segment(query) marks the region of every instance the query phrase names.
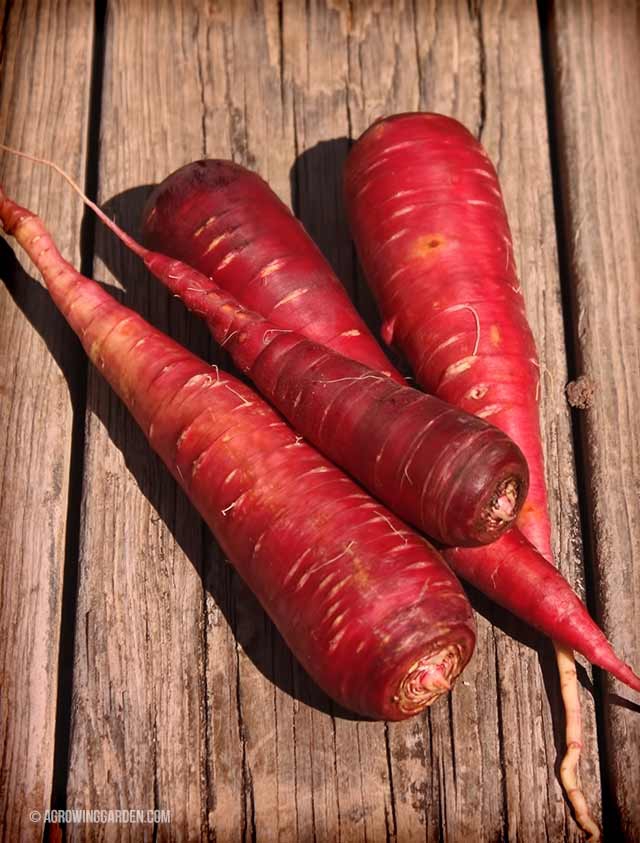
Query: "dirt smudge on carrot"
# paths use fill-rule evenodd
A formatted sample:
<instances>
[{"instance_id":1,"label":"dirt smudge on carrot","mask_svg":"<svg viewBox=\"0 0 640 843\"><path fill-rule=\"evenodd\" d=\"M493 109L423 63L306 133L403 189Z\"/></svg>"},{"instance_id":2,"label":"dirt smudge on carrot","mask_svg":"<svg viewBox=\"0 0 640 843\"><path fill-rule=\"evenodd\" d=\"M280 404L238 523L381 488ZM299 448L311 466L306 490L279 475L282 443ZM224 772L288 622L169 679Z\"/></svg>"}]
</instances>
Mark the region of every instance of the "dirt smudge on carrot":
<instances>
[{"instance_id":1,"label":"dirt smudge on carrot","mask_svg":"<svg viewBox=\"0 0 640 843\"><path fill-rule=\"evenodd\" d=\"M429 234L418 237L414 243L410 253L411 257L422 258L433 257L442 246L446 243L446 239L442 234L434 233Z\"/></svg>"}]
</instances>

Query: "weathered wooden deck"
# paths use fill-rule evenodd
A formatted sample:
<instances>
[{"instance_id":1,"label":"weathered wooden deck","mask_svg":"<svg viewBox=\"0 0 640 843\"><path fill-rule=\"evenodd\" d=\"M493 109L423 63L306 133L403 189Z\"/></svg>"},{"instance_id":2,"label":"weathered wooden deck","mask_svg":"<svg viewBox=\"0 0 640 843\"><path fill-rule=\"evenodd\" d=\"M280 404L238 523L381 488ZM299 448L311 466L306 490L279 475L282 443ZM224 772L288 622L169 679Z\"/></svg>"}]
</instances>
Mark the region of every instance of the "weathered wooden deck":
<instances>
[{"instance_id":1,"label":"weathered wooden deck","mask_svg":"<svg viewBox=\"0 0 640 843\"><path fill-rule=\"evenodd\" d=\"M24 258L2 241L0 300L1 615L0 824L5 841L37 840L44 829L29 813L52 808L167 809L172 821L158 825L67 825L68 839L350 841L576 841L581 838L560 791L557 770L562 723L550 644L477 596L479 635L475 658L450 697L413 721L390 725L343 718L306 677L115 397L84 357ZM88 0L0 2L0 140L55 160L108 206L125 228L134 231L149 186L189 159L228 156L259 171L293 206L375 325L374 309L356 270L340 197L340 172L350 142L379 114L422 108L453 114L479 135L497 166L509 210L528 309L544 365L543 422L557 559L624 657L640 665L640 153L640 11L637 3L565 0L550 8L516 0L477 2L204 2L133 0L94 5ZM214 355L202 327L187 316L89 216L56 174L1 156L0 174L9 192L45 217L67 257L100 280L123 287L122 298L201 355ZM581 777L611 840L640 840L640 710L637 696L586 666L580 671L585 737ZM595 390L588 409L570 411L564 385L584 372Z\"/></svg>"}]
</instances>

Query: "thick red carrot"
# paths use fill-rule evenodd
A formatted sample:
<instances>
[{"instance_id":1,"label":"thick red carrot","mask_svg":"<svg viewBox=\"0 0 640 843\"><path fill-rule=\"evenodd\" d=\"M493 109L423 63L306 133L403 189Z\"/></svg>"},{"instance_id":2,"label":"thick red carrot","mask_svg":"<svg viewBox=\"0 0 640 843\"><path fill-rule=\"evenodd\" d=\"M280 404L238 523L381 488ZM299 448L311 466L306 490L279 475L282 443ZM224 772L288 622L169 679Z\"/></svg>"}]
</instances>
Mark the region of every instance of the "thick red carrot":
<instances>
[{"instance_id":1,"label":"thick red carrot","mask_svg":"<svg viewBox=\"0 0 640 843\"><path fill-rule=\"evenodd\" d=\"M292 331L277 328L274 323L246 309L207 278L181 262L136 246L149 269L193 310L205 317L214 336L229 352L233 360L301 435L354 477L397 514L437 540L451 545L472 545L496 540L513 522L526 496L528 471L523 456L511 440L494 427L435 398L419 392Z\"/></svg>"},{"instance_id":2,"label":"thick red carrot","mask_svg":"<svg viewBox=\"0 0 640 843\"><path fill-rule=\"evenodd\" d=\"M449 688L470 657L475 641L472 611L455 576L434 549L294 434L275 412L242 383L202 361L122 305L92 281L82 276L62 258L40 220L0 192L0 219L6 231L18 240L39 269L54 301L78 336L89 356L127 406L157 452L198 509L242 577L253 590L302 664L328 694L349 708L375 718L403 719L422 709Z\"/></svg>"},{"instance_id":3,"label":"thick red carrot","mask_svg":"<svg viewBox=\"0 0 640 843\"><path fill-rule=\"evenodd\" d=\"M534 342L527 320L515 266L510 232L495 170L481 146L459 122L441 115L407 114L380 121L370 128L354 146L347 161L345 184L349 218L360 259L384 317L384 341L396 343L411 364L417 381L424 389L502 427L522 447L532 472L527 503L517 522L523 533L549 561L553 561L538 416L539 366Z\"/></svg>"},{"instance_id":4,"label":"thick red carrot","mask_svg":"<svg viewBox=\"0 0 640 843\"><path fill-rule=\"evenodd\" d=\"M234 361L304 437L363 484L398 515L440 541L454 545L471 545L494 540L512 524L526 495L528 470L521 452L504 433L469 414L411 388L292 331L277 327L273 322L245 308L210 279L180 261L142 247L93 204L89 203L108 227L146 263L150 270L194 311L205 317L215 338L229 351ZM64 176L77 192L87 201L77 186Z\"/></svg>"},{"instance_id":5,"label":"thick red carrot","mask_svg":"<svg viewBox=\"0 0 640 843\"><path fill-rule=\"evenodd\" d=\"M296 331L377 371L382 371L400 382L405 381L391 365L363 321L356 313L343 287L318 249L288 208L258 175L231 161L205 160L189 164L174 172L152 192L143 215L145 242L151 248L181 260L211 277L244 305L268 318L280 327Z\"/></svg>"},{"instance_id":6,"label":"thick red carrot","mask_svg":"<svg viewBox=\"0 0 640 843\"><path fill-rule=\"evenodd\" d=\"M429 391L496 424L518 442L529 463L531 481L528 498L517 522L522 538L514 531L483 553L458 549L446 555L455 570L498 602L551 635L555 643L565 705L568 753L560 770L579 822L594 838L600 836L577 785L576 767L580 748L580 718L573 654L565 648L576 649L639 691L640 679L619 661L600 630L589 621L579 599L565 588L554 569L538 413L540 384L539 365L518 282L509 227L496 172L482 147L458 121L436 114L406 114L379 121L362 136L349 155L345 178L348 213L360 258L384 317L384 339L397 344L410 362L418 382ZM538 556L524 537L543 555Z\"/></svg>"}]
</instances>

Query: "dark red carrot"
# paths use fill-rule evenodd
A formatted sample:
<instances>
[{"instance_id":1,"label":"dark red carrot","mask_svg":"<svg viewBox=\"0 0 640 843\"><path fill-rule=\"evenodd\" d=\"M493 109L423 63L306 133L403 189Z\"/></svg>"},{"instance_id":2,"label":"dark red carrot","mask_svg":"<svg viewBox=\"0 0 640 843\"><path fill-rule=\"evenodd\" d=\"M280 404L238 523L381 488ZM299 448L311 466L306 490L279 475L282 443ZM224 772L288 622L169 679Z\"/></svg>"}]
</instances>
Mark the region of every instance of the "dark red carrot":
<instances>
[{"instance_id":1,"label":"dark red carrot","mask_svg":"<svg viewBox=\"0 0 640 843\"><path fill-rule=\"evenodd\" d=\"M523 457L515 445L499 429L364 366L242 307L231 295L221 290L214 281L181 262L142 247L93 205L98 215L188 307L205 317L215 338L225 346L240 369L246 373L300 434L347 471L399 515L443 543L465 545L492 541L512 524L526 495L528 471Z\"/></svg>"},{"instance_id":2,"label":"dark red carrot","mask_svg":"<svg viewBox=\"0 0 640 843\"><path fill-rule=\"evenodd\" d=\"M436 551L292 432L276 414L242 383L201 361L106 293L98 284L82 276L62 258L40 220L0 193L0 219L6 231L17 239L42 273L52 298L82 342L86 352L130 410L153 446L205 519L231 561L259 599L302 664L327 693L346 707L375 718L401 719L416 713L446 691L470 658L475 640L472 612L458 581Z\"/></svg>"},{"instance_id":3,"label":"dark red carrot","mask_svg":"<svg viewBox=\"0 0 640 843\"><path fill-rule=\"evenodd\" d=\"M149 199L143 216L145 241L149 247L183 261L209 276L215 276L217 283L244 305L268 318L278 326L293 330L400 382L405 381L391 365L361 318L356 314L344 289L321 253L288 208L258 175L231 161L204 160L189 164L176 171L154 190Z\"/></svg>"},{"instance_id":4,"label":"dark red carrot","mask_svg":"<svg viewBox=\"0 0 640 843\"><path fill-rule=\"evenodd\" d=\"M517 521L521 536L515 530L482 554L457 548L446 555L455 570L498 602L554 638L567 716L567 753L561 769L563 783L576 812L577 821L595 838L600 836L577 784L576 770L580 747L580 718L573 655L567 648L576 649L638 691L640 679L616 657L602 633L587 617L583 605L566 587L553 565L538 408L540 386L539 365L516 272L510 231L495 169L479 143L461 124L451 118L433 114L406 114L379 121L362 136L350 153L344 179L350 223L360 258L384 317L384 339L397 344L411 364L417 380L425 389L501 427L519 444L529 463L531 481L528 497Z\"/></svg>"},{"instance_id":5,"label":"dark red carrot","mask_svg":"<svg viewBox=\"0 0 640 843\"><path fill-rule=\"evenodd\" d=\"M519 451L502 432L476 418L387 377L291 331L285 330L242 306L203 275L179 261L145 249L126 237L127 244L139 253L151 271L196 312L205 317L215 338L229 351L233 359L300 434L347 471L399 515L438 540L450 544L470 545L495 540L514 520L527 491L527 467Z\"/></svg>"},{"instance_id":6,"label":"dark red carrot","mask_svg":"<svg viewBox=\"0 0 640 843\"><path fill-rule=\"evenodd\" d=\"M399 383L292 331L277 328L272 322L246 309L207 278L181 262L143 249L139 251L149 269L185 302L187 306L205 318L215 338L228 350L233 360L301 435L354 477L398 515L447 545L471 545L496 540L513 522L526 495L528 471L523 457L508 437L491 426L436 399Z\"/></svg>"}]
</instances>

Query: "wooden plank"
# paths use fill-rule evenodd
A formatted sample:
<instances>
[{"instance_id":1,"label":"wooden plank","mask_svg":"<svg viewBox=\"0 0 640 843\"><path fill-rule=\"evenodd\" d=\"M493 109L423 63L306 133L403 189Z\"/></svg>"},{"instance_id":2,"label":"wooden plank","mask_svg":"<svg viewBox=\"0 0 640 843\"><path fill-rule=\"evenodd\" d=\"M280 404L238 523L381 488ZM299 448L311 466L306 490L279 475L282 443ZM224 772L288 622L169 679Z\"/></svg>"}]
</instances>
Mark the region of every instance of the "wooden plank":
<instances>
[{"instance_id":1,"label":"wooden plank","mask_svg":"<svg viewBox=\"0 0 640 843\"><path fill-rule=\"evenodd\" d=\"M340 832L345 840L378 839L384 831L386 758L384 726L340 719L330 703L301 671L253 599L211 549L205 562L196 542L181 550L171 532L187 535L196 530L197 517L173 512L172 482L147 468L142 442L112 396L92 373L90 380L87 468L79 613L87 622L78 631L76 654L76 702L68 803L77 807L121 801L149 808L158 803L172 811L171 834L198 834L199 822L220 840L255 836L259 839L333 839ZM274 3L262 9L236 3L215 7L207 17L167 3L138 28L126 5L114 4L108 14L100 196L105 199L132 185L146 184L201 153L233 158L260 170L286 199L289 192L289 169L295 157L293 115L280 64L278 7ZM156 324L167 325L164 294L146 281L109 239L98 238L97 248L116 278L133 277L126 296L139 310L151 312ZM194 814L184 815L193 773L176 768L176 746L201 771L201 789L193 794ZM134 226L140 191L125 191L112 205L127 228ZM285 24L294 41L307 26L294 5ZM162 112L149 113L137 106L154 98L158 83L164 95ZM102 547L114 548L109 565L95 566L90 562ZM171 628L175 654L159 650L163 627ZM204 571L205 595L201 595L186 556ZM183 723L199 702L203 721L189 730ZM146 567L163 552L170 575ZM174 335L185 337L182 316L171 322ZM139 148L155 140L153 163ZM270 102L268 125L265 110L249 107L254 102ZM196 627L203 601L206 611L203 630ZM163 698L175 700L174 709L158 707ZM150 531L145 524L159 514L162 520ZM335 771L349 772L348 782L340 783ZM163 596L179 592L182 606ZM162 126L178 125L175 135L167 135ZM91 832L87 827L73 830L83 838ZM98 267L98 276L113 280L111 274ZM164 58L174 56L170 76ZM149 42L139 57L135 44ZM177 666L192 665L188 675Z\"/></svg>"},{"instance_id":2,"label":"wooden plank","mask_svg":"<svg viewBox=\"0 0 640 843\"><path fill-rule=\"evenodd\" d=\"M579 517L570 421L563 390L567 370L554 220L544 88L536 4L517 0L503 8L497 3L489 5L487 17L478 21L479 33L485 33L485 122L482 138L498 168L513 233L527 311L541 357L541 417L551 518L554 529L554 553L559 568L584 600L585 595ZM513 640L503 642L509 656L500 677L505 741L503 755L506 772L507 801L512 804L508 817L509 836L514 839L536 827L539 838L581 840L583 836L571 818L557 781L557 756L553 745L554 727L562 723L554 664L549 646L540 655L529 649L525 659ZM593 699L587 690L580 693L583 713L583 739L582 782L597 821L601 814L596 722ZM540 685L536 695L529 700L520 693L532 674ZM543 689L540 682L540 660L545 680ZM531 792L540 794L532 804ZM562 736L558 745L564 751Z\"/></svg>"},{"instance_id":3,"label":"wooden plank","mask_svg":"<svg viewBox=\"0 0 640 843\"><path fill-rule=\"evenodd\" d=\"M410 723L385 726L346 720L307 679L235 575L224 567L208 536L202 543L200 525L107 389L92 372L90 377L87 458L76 657L76 694L68 802L73 807L120 804L171 809L172 824L160 832L177 839L206 833L219 839L458 839L480 833L486 839L578 839L555 780L552 717L540 673L539 641L499 613L489 612L500 628L481 620L477 657L450 700ZM233 158L259 170L285 199L290 199L289 169L298 153L293 183L297 207L341 273L350 274L353 256L341 219L339 172L349 134L358 134L376 114L423 106L449 111L479 131L500 168L535 328L547 366L559 380L544 403L558 557L574 582L580 565L578 521L570 459L569 428L561 387L564 380L562 329L553 246L531 263L540 238L555 242L545 136L544 100L535 6L519 3L511 6L417 5L418 18L407 4L381 6L310 3L307 12L298 3L216 3L205 9L165 2L145 6L114 1L108 10L100 193L133 231L146 184L200 154ZM106 236L98 237L99 278L127 280L127 301L203 354L208 349L204 337ZM585 787L598 792L593 715L587 705ZM531 204L522 174L534 176L540 202ZM516 107L526 96L531 114L521 117ZM134 835L134 830L111 827L108 836ZM548 681L556 718L555 679ZM548 649L541 652L546 671L551 671ZM90 837L89 828L75 828L76 837Z\"/></svg>"},{"instance_id":4,"label":"wooden plank","mask_svg":"<svg viewBox=\"0 0 640 843\"><path fill-rule=\"evenodd\" d=\"M283 26L284 87L291 92L292 121L295 129L295 146L291 151L288 163L292 191L290 203L352 294L357 297L354 281L354 254L348 235L342 195L342 169L348 150L349 117L348 90L351 83L348 48L348 30L344 11L324 2L311 2L304 8L302 4L291 2L284 5ZM334 742L330 752L323 756L321 770L317 761L309 778L301 770L299 788L306 790L311 814L306 817L301 830L315 831L318 839L333 839L338 835L348 841L381 841L394 832L387 754L386 728L382 723L360 723L340 717L333 719L312 710L308 714L311 721L311 734L296 735L296 741L313 747L316 735L321 734L324 745L331 736ZM336 789L335 813L326 815L322 827L314 821L318 802L315 783L319 771L323 780Z\"/></svg>"},{"instance_id":5,"label":"wooden plank","mask_svg":"<svg viewBox=\"0 0 640 843\"><path fill-rule=\"evenodd\" d=\"M79 568L78 619L75 646L73 715L67 800L68 808L125 808L170 810L172 823L158 826L160 837L196 839L206 826L209 802L207 756L211 746L206 711L208 669L208 636L210 629L222 663L233 659L233 644L223 623L214 618L201 579L205 561L202 523L158 459L154 457L144 437L97 372L90 367L88 383L85 466ZM135 233L148 186L171 168L202 154L199 119L194 133L181 131L200 110L197 57L193 49L194 16L174 3L132 2L109 3L106 14L99 173L99 202L109 201L109 210L125 229ZM201 354L206 353L208 341L203 330L183 313L112 237L97 229L94 277L127 290L120 297L152 322ZM74 824L69 830L69 839L151 839L154 826ZM227 761L240 775L241 758L230 753ZM219 605L226 606L224 590Z\"/></svg>"},{"instance_id":6,"label":"wooden plank","mask_svg":"<svg viewBox=\"0 0 640 843\"><path fill-rule=\"evenodd\" d=\"M78 346L22 253L13 255L14 241L2 242L2 283L0 293L0 461L2 467L0 525L1 590L0 635L3 644L0 667L0 837L7 840L40 840L43 832L43 821L29 819L32 811L42 812L50 806L53 779L60 634L74 410L74 403L82 389L84 366ZM92 59L93 13L90 1L0 3L0 138L3 142L38 155L52 157L80 183L84 181ZM1 153L0 179L8 194L42 214L65 256L79 262L82 205L53 173ZM64 113L64 121L51 116Z\"/></svg>"},{"instance_id":7,"label":"wooden plank","mask_svg":"<svg viewBox=\"0 0 640 843\"><path fill-rule=\"evenodd\" d=\"M461 839L463 832L461 821L465 815L469 828L491 840L503 827L500 779L498 725L494 692L487 707L487 695L496 682L494 645L490 627L480 619L476 652L462 680L453 691L449 704L441 700L432 710L409 722L388 725L392 808L398 840L416 840ZM468 8L457 9L450 5L408 8L396 2L377 11L356 5L350 25L349 49L351 74L349 90L350 129L355 139L379 115L419 109L424 106L421 89L425 62L435 68L441 62L450 67L460 38L466 38L468 50L476 46L470 26L458 23L461 11L463 21L468 15ZM473 782L467 794L460 786L474 768L481 773L481 780ZM479 78L475 73L467 79L477 101ZM457 761L462 775L459 785L454 775ZM455 729L456 711L460 711L459 729ZM485 759L493 750L493 762L488 766ZM486 715L479 719L480 701ZM438 107L450 112L449 102ZM440 88L437 75L433 86ZM429 46L426 56L421 45ZM442 39L435 39L436 28Z\"/></svg>"},{"instance_id":8,"label":"wooden plank","mask_svg":"<svg viewBox=\"0 0 640 843\"><path fill-rule=\"evenodd\" d=\"M557 133L553 143L558 154L563 210L566 267L574 327L575 375L586 375L594 392L583 409L576 410L582 448L581 470L587 495L588 533L599 617L618 652L638 668L640 664L640 499L637 492L640 473L640 431L636 420L640 411L640 215L637 198L640 191L640 167L635 140L640 132L640 94L637 83L640 67L640 8L633 2L560 2L554 5L549 38ZM640 724L637 694L606 678L603 682L603 726L606 753L604 763L609 832L613 840L640 840Z\"/></svg>"},{"instance_id":9,"label":"wooden plank","mask_svg":"<svg viewBox=\"0 0 640 843\"><path fill-rule=\"evenodd\" d=\"M579 519L572 459L570 422L563 395L566 371L546 126L544 91L536 6L532 3L416 4L413 14L400 3L377 12L357 5L351 40L351 66L356 69L351 89L350 113L354 136L380 114L420 108L452 114L479 135L498 169L511 222L528 312L545 370L554 374L544 383L542 417L556 556L565 576L582 592ZM392 727L392 763L397 823L410 840L426 823L428 839L437 836L432 814L438 811L446 839L457 840L482 832L483 839L576 840L581 838L564 802L554 769L557 763L554 729L562 725L550 648L504 614L491 609L482 600L481 609L497 627L480 618L477 654L452 696L450 716L436 705L419 730L413 722ZM583 694L585 746L582 770L584 786L597 807L600 792L594 709L589 695Z\"/></svg>"},{"instance_id":10,"label":"wooden plank","mask_svg":"<svg viewBox=\"0 0 640 843\"><path fill-rule=\"evenodd\" d=\"M305 713L298 717L298 705L292 695L297 685L309 690L310 685L263 611L238 581L234 589L235 634L239 643L237 669L238 716L242 743L242 789L237 788L227 770L221 769L221 759L216 753L219 786L243 801L242 833L250 838L291 840L304 833L306 817L300 815L298 803L298 758L305 765L310 759L310 747L304 747ZM282 78L282 32L278 4L242 2L222 2L208 24L209 37L221 47L202 54L203 67L217 54L221 66L212 65L218 76L208 78L203 88L203 123L209 157L230 158L261 173L284 199L289 197L288 169L294 146L294 135L288 91ZM211 832L222 836L224 828L233 840L240 827L230 828L222 808L211 815ZM327 775L329 787L334 784Z\"/></svg>"}]
</instances>

